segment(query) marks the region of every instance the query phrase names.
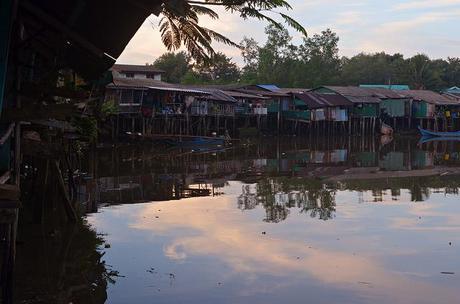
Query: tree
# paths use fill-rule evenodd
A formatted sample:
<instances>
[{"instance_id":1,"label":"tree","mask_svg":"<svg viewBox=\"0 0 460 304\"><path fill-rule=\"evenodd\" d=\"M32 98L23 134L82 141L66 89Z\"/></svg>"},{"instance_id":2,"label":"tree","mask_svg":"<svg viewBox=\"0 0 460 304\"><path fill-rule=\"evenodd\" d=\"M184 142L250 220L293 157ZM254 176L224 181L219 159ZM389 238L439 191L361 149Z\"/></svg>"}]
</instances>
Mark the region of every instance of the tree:
<instances>
[{"instance_id":1,"label":"tree","mask_svg":"<svg viewBox=\"0 0 460 304\"><path fill-rule=\"evenodd\" d=\"M221 7L228 11L239 14L242 19L254 18L267 21L277 27L282 28L281 24L266 13L274 13L283 19L285 23L302 33L306 35L305 29L296 21L284 13L274 11L279 8L292 9L286 0L268 0L264 1L258 0L199 0L195 1L189 0L172 0L163 2L160 7L159 12L162 16L159 23L161 37L164 44L170 52L178 49L183 45L194 59L198 61L209 60L215 53L211 45L212 40L237 47L238 45L223 35L206 27L199 25L199 16L205 16L215 19L219 18L218 14L209 7Z\"/></svg>"},{"instance_id":2,"label":"tree","mask_svg":"<svg viewBox=\"0 0 460 304\"><path fill-rule=\"evenodd\" d=\"M245 64L242 70L242 74L241 76L242 82L247 83L254 84L257 82L258 62L260 48L257 42L252 38L244 37L240 44L241 53L243 60Z\"/></svg>"},{"instance_id":3,"label":"tree","mask_svg":"<svg viewBox=\"0 0 460 304\"><path fill-rule=\"evenodd\" d=\"M284 28L280 28L273 25L268 25L265 30L265 32L268 36L265 45L259 49L258 67L257 78L259 82L266 83L273 83L282 86L288 86L294 82L298 77L297 69L298 63L297 47L291 44L292 37L290 36L288 31Z\"/></svg>"},{"instance_id":4,"label":"tree","mask_svg":"<svg viewBox=\"0 0 460 304\"><path fill-rule=\"evenodd\" d=\"M445 83L447 87L458 86L460 86L460 58L455 58L449 57L447 60L448 65L445 70L442 78Z\"/></svg>"},{"instance_id":5,"label":"tree","mask_svg":"<svg viewBox=\"0 0 460 304\"><path fill-rule=\"evenodd\" d=\"M423 54L418 54L409 59L408 58L409 75L412 87L415 89L427 89L434 82L436 77L434 67L429 57Z\"/></svg>"},{"instance_id":6,"label":"tree","mask_svg":"<svg viewBox=\"0 0 460 304\"><path fill-rule=\"evenodd\" d=\"M311 87L327 84L330 84L336 82L339 76L340 70L340 60L338 54L338 46L339 38L336 33L333 32L329 29L321 32L321 35L316 34L312 37L304 38L304 42L302 46L300 46L300 56L306 67L304 71L308 72L304 76L306 80L306 84Z\"/></svg>"},{"instance_id":7,"label":"tree","mask_svg":"<svg viewBox=\"0 0 460 304\"><path fill-rule=\"evenodd\" d=\"M403 84L408 83L407 63L405 61L403 55L399 54L390 55L383 52L380 53L370 54L361 53L351 58L342 58L342 83L348 85L371 84Z\"/></svg>"},{"instance_id":8,"label":"tree","mask_svg":"<svg viewBox=\"0 0 460 304\"><path fill-rule=\"evenodd\" d=\"M240 75L240 71L237 65L233 61L232 63L232 58L227 57L225 54L218 52L210 59L205 61L199 62L194 64L192 71L189 71L184 79L184 83L190 84L207 83L217 83L222 84L238 82Z\"/></svg>"},{"instance_id":9,"label":"tree","mask_svg":"<svg viewBox=\"0 0 460 304\"><path fill-rule=\"evenodd\" d=\"M168 82L175 83L180 83L187 72L191 67L190 57L183 51L182 52L174 53L170 52L162 54L161 56L154 61L153 66L164 71L165 71L164 78L163 80Z\"/></svg>"}]
</instances>

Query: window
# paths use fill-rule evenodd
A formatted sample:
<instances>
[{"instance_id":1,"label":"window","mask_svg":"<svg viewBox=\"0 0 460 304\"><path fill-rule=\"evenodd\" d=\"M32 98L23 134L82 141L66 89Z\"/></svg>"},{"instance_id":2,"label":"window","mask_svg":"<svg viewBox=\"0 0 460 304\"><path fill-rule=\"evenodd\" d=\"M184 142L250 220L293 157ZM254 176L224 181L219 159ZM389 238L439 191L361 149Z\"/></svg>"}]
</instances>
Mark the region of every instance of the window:
<instances>
[{"instance_id":1,"label":"window","mask_svg":"<svg viewBox=\"0 0 460 304\"><path fill-rule=\"evenodd\" d=\"M146 77L151 79L155 79L155 74L153 73L148 73L147 72Z\"/></svg>"},{"instance_id":2,"label":"window","mask_svg":"<svg viewBox=\"0 0 460 304\"><path fill-rule=\"evenodd\" d=\"M130 78L134 78L134 73L128 72L129 73L125 73L125 77Z\"/></svg>"}]
</instances>

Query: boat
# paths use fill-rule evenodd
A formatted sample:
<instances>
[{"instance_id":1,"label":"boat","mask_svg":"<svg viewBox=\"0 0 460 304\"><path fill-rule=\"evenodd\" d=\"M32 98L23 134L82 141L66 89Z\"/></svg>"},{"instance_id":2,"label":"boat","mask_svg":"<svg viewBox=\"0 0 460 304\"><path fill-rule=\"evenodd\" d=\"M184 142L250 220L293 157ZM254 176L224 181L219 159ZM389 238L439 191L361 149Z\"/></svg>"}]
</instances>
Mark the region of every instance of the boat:
<instances>
[{"instance_id":1,"label":"boat","mask_svg":"<svg viewBox=\"0 0 460 304\"><path fill-rule=\"evenodd\" d=\"M392 135L394 131L392 127L382 122L381 127L381 134L386 135Z\"/></svg>"},{"instance_id":2,"label":"boat","mask_svg":"<svg viewBox=\"0 0 460 304\"><path fill-rule=\"evenodd\" d=\"M454 142L458 142L460 141L460 137L447 137L435 136L437 137L431 136L422 136L419 141L418 144L420 145L432 142L449 141Z\"/></svg>"},{"instance_id":3,"label":"boat","mask_svg":"<svg viewBox=\"0 0 460 304\"><path fill-rule=\"evenodd\" d=\"M460 131L446 132L440 132L432 131L424 129L419 126L418 128L422 136L427 137L460 137Z\"/></svg>"},{"instance_id":4,"label":"boat","mask_svg":"<svg viewBox=\"0 0 460 304\"><path fill-rule=\"evenodd\" d=\"M170 145L180 147L185 147L206 146L215 146L224 145L225 143L225 138L221 137L189 137L187 138L182 138L181 140L175 139L166 139L165 142Z\"/></svg>"}]
</instances>

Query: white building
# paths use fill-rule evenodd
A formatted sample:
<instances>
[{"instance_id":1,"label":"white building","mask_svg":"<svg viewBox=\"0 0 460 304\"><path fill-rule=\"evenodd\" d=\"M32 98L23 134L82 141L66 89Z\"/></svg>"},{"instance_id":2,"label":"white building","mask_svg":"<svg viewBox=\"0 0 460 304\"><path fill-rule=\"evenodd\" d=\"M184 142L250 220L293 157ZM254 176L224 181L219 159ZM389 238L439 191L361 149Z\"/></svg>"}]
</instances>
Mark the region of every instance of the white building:
<instances>
[{"instance_id":1,"label":"white building","mask_svg":"<svg viewBox=\"0 0 460 304\"><path fill-rule=\"evenodd\" d=\"M119 64L115 64L111 69L114 78L124 78L147 79L151 79L159 81L163 80L162 79L162 74L165 72L149 65L135 65Z\"/></svg>"}]
</instances>

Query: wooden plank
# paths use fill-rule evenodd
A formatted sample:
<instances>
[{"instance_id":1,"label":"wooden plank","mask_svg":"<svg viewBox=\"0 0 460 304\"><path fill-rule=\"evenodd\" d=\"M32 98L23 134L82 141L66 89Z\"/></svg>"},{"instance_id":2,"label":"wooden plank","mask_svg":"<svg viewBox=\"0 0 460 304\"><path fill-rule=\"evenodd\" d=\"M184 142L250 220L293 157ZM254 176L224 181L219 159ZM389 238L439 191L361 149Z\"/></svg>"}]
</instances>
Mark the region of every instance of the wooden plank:
<instances>
[{"instance_id":1,"label":"wooden plank","mask_svg":"<svg viewBox=\"0 0 460 304\"><path fill-rule=\"evenodd\" d=\"M15 127L15 123L11 123L5 133L1 136L0 141L0 145L4 145L6 141L10 138L13 133Z\"/></svg>"},{"instance_id":2,"label":"wooden plank","mask_svg":"<svg viewBox=\"0 0 460 304\"><path fill-rule=\"evenodd\" d=\"M5 209L3 208L9 209L20 208L21 206L21 202L18 200L5 200L1 199L0 202L0 209Z\"/></svg>"},{"instance_id":3,"label":"wooden plank","mask_svg":"<svg viewBox=\"0 0 460 304\"><path fill-rule=\"evenodd\" d=\"M20 196L20 191L18 186L14 185L5 184L1 184L0 187L0 200L19 200Z\"/></svg>"},{"instance_id":4,"label":"wooden plank","mask_svg":"<svg viewBox=\"0 0 460 304\"><path fill-rule=\"evenodd\" d=\"M11 175L11 171L7 170L9 171L7 171L0 176L0 184L4 184L10 179Z\"/></svg>"},{"instance_id":5,"label":"wooden plank","mask_svg":"<svg viewBox=\"0 0 460 304\"><path fill-rule=\"evenodd\" d=\"M56 104L44 106L42 105L30 104L26 104L21 108L5 108L1 118L1 122L21 121L39 120L52 119L59 119L64 120L71 115L76 113L78 110L74 105L70 104Z\"/></svg>"}]
</instances>

